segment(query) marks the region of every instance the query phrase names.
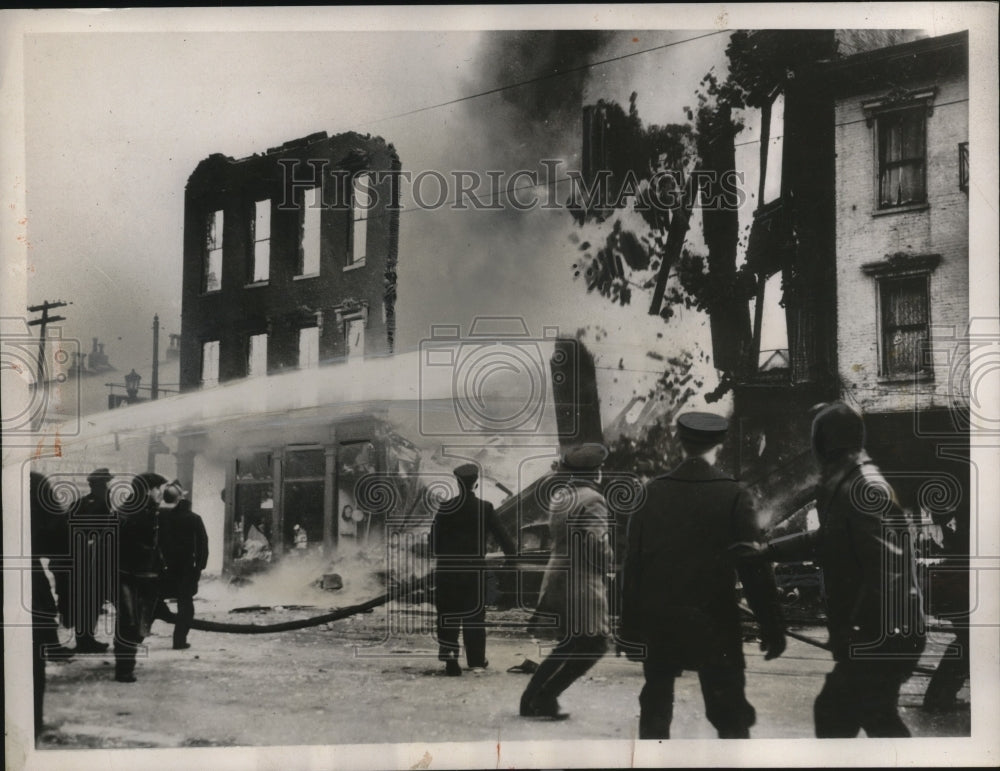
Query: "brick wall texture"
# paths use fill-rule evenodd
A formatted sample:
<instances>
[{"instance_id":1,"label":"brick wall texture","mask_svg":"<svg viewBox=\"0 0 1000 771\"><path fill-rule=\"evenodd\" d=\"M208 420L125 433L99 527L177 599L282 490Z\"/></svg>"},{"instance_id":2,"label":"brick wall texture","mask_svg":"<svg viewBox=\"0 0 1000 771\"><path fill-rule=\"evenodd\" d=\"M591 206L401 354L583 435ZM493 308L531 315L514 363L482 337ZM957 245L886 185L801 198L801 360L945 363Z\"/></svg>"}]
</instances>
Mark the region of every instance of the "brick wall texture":
<instances>
[{"instance_id":1,"label":"brick wall texture","mask_svg":"<svg viewBox=\"0 0 1000 771\"><path fill-rule=\"evenodd\" d=\"M898 84L910 90L937 87L926 128L926 167L927 207L917 210L872 214L877 211L877 153L874 140L874 128L867 125L862 103L885 96L886 91L857 94L837 100L835 107L838 356L839 372L846 398L856 402L866 413L944 407L957 401L953 364L965 355L961 340L968 324L969 267L968 244L968 196L959 187L958 143L968 141L968 81L964 74L930 81ZM876 278L864 273L861 266L900 252L910 255L940 254L940 264L930 273L930 339L934 365L932 380L898 383L880 382L878 286Z\"/></svg>"}]
</instances>

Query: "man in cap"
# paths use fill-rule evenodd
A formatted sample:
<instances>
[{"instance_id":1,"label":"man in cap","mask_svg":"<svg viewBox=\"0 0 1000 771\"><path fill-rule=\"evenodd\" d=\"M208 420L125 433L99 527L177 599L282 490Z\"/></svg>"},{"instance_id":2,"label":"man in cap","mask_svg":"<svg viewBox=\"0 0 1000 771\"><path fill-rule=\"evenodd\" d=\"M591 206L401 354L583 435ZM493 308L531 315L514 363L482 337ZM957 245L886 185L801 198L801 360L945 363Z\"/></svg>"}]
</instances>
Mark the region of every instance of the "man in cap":
<instances>
[{"instance_id":1,"label":"man in cap","mask_svg":"<svg viewBox=\"0 0 1000 771\"><path fill-rule=\"evenodd\" d=\"M533 626L539 633L550 632L558 642L533 675L521 697L520 716L558 720L569 717L559 709L558 697L597 662L607 650L607 637L610 632L606 582L608 573L613 567L613 554L610 542L607 505L600 487L602 465L607 456L607 448L595 442L571 447L563 454L556 472L557 492L549 503L549 521L552 549L543 579ZM542 625L546 618L550 623L547 628Z\"/></svg>"},{"instance_id":2,"label":"man in cap","mask_svg":"<svg viewBox=\"0 0 1000 771\"><path fill-rule=\"evenodd\" d=\"M131 493L118 512L121 518L120 536L118 543L119 582L118 587L116 631L114 645L116 664L115 679L119 682L131 683L137 681L134 674L138 646L149 633L159 597L159 579L164 563L162 552L159 513L160 489L168 480L159 474L148 472L137 475L133 480Z\"/></svg>"},{"instance_id":3,"label":"man in cap","mask_svg":"<svg viewBox=\"0 0 1000 771\"><path fill-rule=\"evenodd\" d=\"M781 561L816 560L823 569L830 646L835 664L814 704L815 731L818 738L854 738L862 728L868 737L910 737L910 732L897 711L900 685L909 677L925 645L920 593L911 552L907 548L908 524L893 491L864 449L865 431L862 415L841 402L818 406L811 428L812 448L821 473L817 499L820 529L775 540L758 554L764 559Z\"/></svg>"},{"instance_id":4,"label":"man in cap","mask_svg":"<svg viewBox=\"0 0 1000 771\"><path fill-rule=\"evenodd\" d=\"M161 584L162 597L175 597L177 601L177 613L174 623L173 648L177 650L190 648L187 638L194 615L193 599L198 590L199 580L208 560L208 536L201 517L192 510L189 496L178 480L174 480L163 490L163 505L160 510L165 513L162 531L163 553L166 570L166 579Z\"/></svg>"},{"instance_id":5,"label":"man in cap","mask_svg":"<svg viewBox=\"0 0 1000 771\"><path fill-rule=\"evenodd\" d=\"M69 515L70 544L74 552L71 572L57 573L57 588L63 625L75 627L76 637L75 651L79 653L105 653L109 645L96 640L95 631L104 602L111 599L113 579L109 575L113 569L114 556L111 551L116 525L116 518L111 507L109 485L113 477L108 468L97 468L86 477L91 492L79 501Z\"/></svg>"},{"instance_id":6,"label":"man in cap","mask_svg":"<svg viewBox=\"0 0 1000 771\"><path fill-rule=\"evenodd\" d=\"M469 463L458 466L454 471L460 494L441 504L433 522L430 535L430 550L435 559L435 598L437 610L437 636L439 643L439 659L446 663L446 674L459 677L463 672L458 662L459 649L458 640L460 629L463 635L467 663L470 669L486 667L485 594L485 560L487 535L491 533L507 556L513 555L517 548L502 526L491 503L482 500L474 494L479 474L478 466Z\"/></svg>"},{"instance_id":7,"label":"man in cap","mask_svg":"<svg viewBox=\"0 0 1000 771\"><path fill-rule=\"evenodd\" d=\"M737 564L732 544L759 539L760 533L749 494L739 483L714 468L718 451L728 429L727 419L710 413L692 412L679 416L676 431L685 457L679 467L646 483L644 502L630 521L624 573L622 638L645 646L643 665L645 684L641 692L639 739L669 739L673 710L675 679L685 670L698 671L707 717L721 738L747 738L757 715L746 697L741 622L736 583L738 575L747 599L759 622L765 659L777 658L786 646L776 586L771 568L761 560Z\"/></svg>"}]
</instances>

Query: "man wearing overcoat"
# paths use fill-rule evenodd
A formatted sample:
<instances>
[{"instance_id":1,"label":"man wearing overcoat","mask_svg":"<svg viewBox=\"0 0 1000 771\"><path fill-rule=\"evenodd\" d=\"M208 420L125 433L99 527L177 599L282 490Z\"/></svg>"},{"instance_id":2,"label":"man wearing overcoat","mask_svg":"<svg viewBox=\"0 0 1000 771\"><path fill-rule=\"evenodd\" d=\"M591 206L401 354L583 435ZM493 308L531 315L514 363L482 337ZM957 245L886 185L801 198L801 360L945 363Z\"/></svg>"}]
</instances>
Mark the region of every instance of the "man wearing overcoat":
<instances>
[{"instance_id":1,"label":"man wearing overcoat","mask_svg":"<svg viewBox=\"0 0 1000 771\"><path fill-rule=\"evenodd\" d=\"M454 470L459 490L457 497L442 502L432 524L430 539L431 552L436 561L434 577L439 659L445 663L447 676L460 676L462 672L459 662L459 631L463 635L467 663L470 669L485 668L488 664L486 656L485 601L486 568L485 559L488 534L494 535L506 556L516 553L516 546L502 526L491 503L481 500L474 492L480 471L475 464L461 464Z\"/></svg>"},{"instance_id":2,"label":"man wearing overcoat","mask_svg":"<svg viewBox=\"0 0 1000 771\"><path fill-rule=\"evenodd\" d=\"M166 569L166 580L161 583L161 594L165 597L176 597L178 609L174 623L173 648L179 650L190 648L187 638L194 615L193 597L197 594L201 574L207 564L209 549L208 538L202 518L192 510L189 494L182 487L179 481L175 480L163 490L163 552Z\"/></svg>"},{"instance_id":3,"label":"man wearing overcoat","mask_svg":"<svg viewBox=\"0 0 1000 771\"><path fill-rule=\"evenodd\" d=\"M150 472L137 475L133 480L131 494L118 511L122 521L119 540L117 618L114 646L116 663L115 678L117 682L130 683L137 681L134 674L138 647L149 633L159 598L159 580L164 567L159 518L160 489L167 481L163 476Z\"/></svg>"},{"instance_id":4,"label":"man wearing overcoat","mask_svg":"<svg viewBox=\"0 0 1000 771\"><path fill-rule=\"evenodd\" d=\"M60 610L64 625L76 627L76 653L105 653L109 645L96 640L95 633L104 601L112 599L114 578L114 541L117 534L117 520L110 501L110 483L113 477L108 468L97 468L86 477L91 493L79 500L70 512L69 525L73 563L71 572L60 571L56 576Z\"/></svg>"},{"instance_id":5,"label":"man wearing overcoat","mask_svg":"<svg viewBox=\"0 0 1000 771\"><path fill-rule=\"evenodd\" d=\"M645 683L640 695L640 739L669 739L673 708L675 679L685 670L698 672L707 717L721 738L748 738L757 714L746 698L741 620L736 582L738 576L747 600L761 627L762 649L770 660L782 654L786 644L773 571L761 560L739 564L731 547L738 542L758 540L760 533L749 493L737 482L714 468L715 458L729 426L725 417L694 411L678 417L677 432L685 457L678 467L646 484L644 503L630 521L624 573L622 638L645 645L643 664Z\"/></svg>"}]
</instances>

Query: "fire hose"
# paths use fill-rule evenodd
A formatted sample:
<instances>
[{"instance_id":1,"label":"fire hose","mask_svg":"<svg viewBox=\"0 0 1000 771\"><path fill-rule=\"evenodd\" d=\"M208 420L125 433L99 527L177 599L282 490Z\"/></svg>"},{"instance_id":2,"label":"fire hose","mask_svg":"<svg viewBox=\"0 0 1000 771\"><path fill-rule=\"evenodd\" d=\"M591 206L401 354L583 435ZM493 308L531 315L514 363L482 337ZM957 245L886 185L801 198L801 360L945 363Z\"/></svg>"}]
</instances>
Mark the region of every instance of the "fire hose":
<instances>
[{"instance_id":1,"label":"fire hose","mask_svg":"<svg viewBox=\"0 0 1000 771\"><path fill-rule=\"evenodd\" d=\"M237 634L259 634L283 632L318 626L369 611L387 603L391 600L408 596L428 586L430 579L430 575L393 588L379 596L362 603L345 607L323 614L308 618L272 624L235 624L193 619L190 625L192 629L204 631ZM158 617L170 624L176 622L176 614L169 611Z\"/></svg>"},{"instance_id":2,"label":"fire hose","mask_svg":"<svg viewBox=\"0 0 1000 771\"><path fill-rule=\"evenodd\" d=\"M286 632L318 626L372 610L387 603L391 600L405 597L426 588L430 582L431 576L429 575L399 586L365 602L337 609L327 613L303 619L272 624L235 624L193 619L190 624L192 629L211 632L239 634L260 634ZM786 636L820 649L830 651L829 644L790 630L785 630ZM168 610L161 619L169 623L175 623L176 615ZM926 667L916 666L913 671L924 674L933 674L934 670ZM752 611L743 605L739 605L740 611L751 618L755 617Z\"/></svg>"},{"instance_id":3,"label":"fire hose","mask_svg":"<svg viewBox=\"0 0 1000 771\"><path fill-rule=\"evenodd\" d=\"M799 633L785 629L786 636L820 649L830 651L831 649L829 644ZM918 665L913 668L914 672L924 674L933 675L936 670L926 667L922 667ZM748 608L739 604L740 611L750 618L755 618L754 613Z\"/></svg>"}]
</instances>

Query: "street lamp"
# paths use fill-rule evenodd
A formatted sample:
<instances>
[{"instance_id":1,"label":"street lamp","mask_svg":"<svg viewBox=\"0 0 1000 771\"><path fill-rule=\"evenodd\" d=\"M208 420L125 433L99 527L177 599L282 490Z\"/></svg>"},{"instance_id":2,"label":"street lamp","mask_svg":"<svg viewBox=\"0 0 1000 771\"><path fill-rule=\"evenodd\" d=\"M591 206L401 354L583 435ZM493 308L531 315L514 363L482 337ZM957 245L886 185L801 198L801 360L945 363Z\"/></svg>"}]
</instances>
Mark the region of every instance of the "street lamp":
<instances>
[{"instance_id":1,"label":"street lamp","mask_svg":"<svg viewBox=\"0 0 1000 771\"><path fill-rule=\"evenodd\" d=\"M124 376L127 394L129 403L134 402L137 396L141 376L133 368L129 373Z\"/></svg>"}]
</instances>

